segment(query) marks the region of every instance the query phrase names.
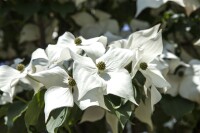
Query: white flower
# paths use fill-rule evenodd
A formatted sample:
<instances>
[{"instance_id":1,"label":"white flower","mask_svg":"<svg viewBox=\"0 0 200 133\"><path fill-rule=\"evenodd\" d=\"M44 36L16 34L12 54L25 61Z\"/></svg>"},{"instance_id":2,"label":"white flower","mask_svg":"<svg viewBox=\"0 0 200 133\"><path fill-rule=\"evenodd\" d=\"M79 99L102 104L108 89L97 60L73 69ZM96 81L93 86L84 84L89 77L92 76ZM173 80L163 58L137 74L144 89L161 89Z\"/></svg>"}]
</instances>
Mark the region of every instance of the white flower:
<instances>
[{"instance_id":1,"label":"white flower","mask_svg":"<svg viewBox=\"0 0 200 133\"><path fill-rule=\"evenodd\" d=\"M51 111L57 108L62 107L72 107L74 103L72 92L71 93L72 86L69 86L68 81L70 77L69 76L65 71L65 70L57 66L57 67L39 72L31 74L29 74L29 76L41 83L47 88L47 92L46 90L44 101L45 101L45 120L46 122Z\"/></svg>"},{"instance_id":2,"label":"white flower","mask_svg":"<svg viewBox=\"0 0 200 133\"><path fill-rule=\"evenodd\" d=\"M44 61L44 58L40 58L41 49L37 49L32 55L32 58L28 66L26 67L22 64L18 64L16 68L16 69L6 65L0 66L0 78L1 82L0 86L0 90L4 92L9 94L10 98L12 99L16 91L17 91L16 88L17 83L24 78L26 78L26 81L30 81L29 82L34 89L37 90L40 85L31 79L30 80L27 76L27 73L33 73L37 71L39 71L40 66L45 64L47 63L45 59Z\"/></svg>"},{"instance_id":3,"label":"white flower","mask_svg":"<svg viewBox=\"0 0 200 133\"><path fill-rule=\"evenodd\" d=\"M195 10L199 7L200 7L200 2L197 0L137 0L137 7L136 16L138 16L144 9L149 7L152 8L157 8L166 3L169 1L175 2L181 6L185 8L187 15L189 15Z\"/></svg>"},{"instance_id":4,"label":"white flower","mask_svg":"<svg viewBox=\"0 0 200 133\"><path fill-rule=\"evenodd\" d=\"M168 73L168 75L166 77L167 81L171 84L171 88L167 90L166 94L170 94L172 96L177 96L178 94L184 98L185 98L191 101L196 102L200 104L200 77L199 79L200 73L200 61L198 60L192 60L189 62L189 66L188 64L181 63L181 61L177 62L174 62L177 64L174 64L174 72L172 73ZM168 62L170 61L169 59Z\"/></svg>"},{"instance_id":5,"label":"white flower","mask_svg":"<svg viewBox=\"0 0 200 133\"><path fill-rule=\"evenodd\" d=\"M164 78L161 73L156 67L156 63L155 65L152 61L159 55L162 54L163 46L162 42L161 29L158 33L159 26L161 25L157 25L147 30L142 30L134 33L129 36L128 40L121 40L113 42L110 46L111 47L118 47L127 49L131 50L136 53L136 55L132 57L132 70L131 75L133 78L138 70L142 72L142 73L147 79L149 81L154 85L157 87L164 88L162 87L170 86Z\"/></svg>"},{"instance_id":6,"label":"white flower","mask_svg":"<svg viewBox=\"0 0 200 133\"><path fill-rule=\"evenodd\" d=\"M123 68L128 64L129 64L133 55L133 52L125 49L116 48L114 49L110 49L102 56L94 61L91 58L78 55L71 51L70 50L71 55L75 62L74 65L73 72L73 76L77 83L79 94L77 99L81 99L88 91L98 88L105 89L105 94L111 94L116 95L132 102L136 104L134 97L134 92L132 86L131 78L128 72Z\"/></svg>"},{"instance_id":7,"label":"white flower","mask_svg":"<svg viewBox=\"0 0 200 133\"><path fill-rule=\"evenodd\" d=\"M107 32L110 32L114 34L118 34L120 29L119 30L119 25L117 21L113 19L110 18L110 15L102 11L98 10L92 10L93 15L97 17L99 21L95 21L94 17L88 13L84 12L81 12L76 14L72 16L73 19L80 27L81 25L80 34L86 38L90 38L92 37L99 36Z\"/></svg>"},{"instance_id":8,"label":"white flower","mask_svg":"<svg viewBox=\"0 0 200 133\"><path fill-rule=\"evenodd\" d=\"M76 53L80 53L81 50L84 50L88 56L92 58L93 59L95 59L101 56L105 53L105 47L107 42L107 38L103 37L104 36L97 37L90 39L84 39L83 37L79 37L75 38L74 35L69 32L65 32L62 36L60 36L56 45L63 48L68 48L72 50L72 51Z\"/></svg>"},{"instance_id":9,"label":"white flower","mask_svg":"<svg viewBox=\"0 0 200 133\"><path fill-rule=\"evenodd\" d=\"M198 60L192 60L189 62L190 66L191 67L186 68L185 73L183 74L185 74L180 84L179 93L181 96L187 99L198 103L199 105L200 103L200 61Z\"/></svg>"},{"instance_id":10,"label":"white flower","mask_svg":"<svg viewBox=\"0 0 200 133\"><path fill-rule=\"evenodd\" d=\"M45 94L45 120L46 122L51 111L57 108L64 107L73 107L74 103L74 102L83 110L91 106L100 106L106 109L106 108L103 97L103 92L100 91L102 90L97 89L89 91L86 95L79 100L77 100L78 98L78 89L76 83L76 82L73 78L68 75L66 71L58 66L37 73L31 74L29 74L29 76L43 84L47 89L46 93Z\"/></svg>"}]
</instances>

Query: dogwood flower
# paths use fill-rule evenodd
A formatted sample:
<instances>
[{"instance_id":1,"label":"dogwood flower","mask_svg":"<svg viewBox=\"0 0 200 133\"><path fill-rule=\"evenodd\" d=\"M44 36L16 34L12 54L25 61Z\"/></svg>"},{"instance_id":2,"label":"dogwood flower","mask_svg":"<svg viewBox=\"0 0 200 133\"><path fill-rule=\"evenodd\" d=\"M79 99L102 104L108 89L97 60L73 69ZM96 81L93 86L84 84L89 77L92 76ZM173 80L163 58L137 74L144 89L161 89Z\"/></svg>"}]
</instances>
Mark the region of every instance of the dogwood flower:
<instances>
[{"instance_id":1,"label":"dogwood flower","mask_svg":"<svg viewBox=\"0 0 200 133\"><path fill-rule=\"evenodd\" d=\"M36 73L28 75L32 77L32 78L43 84L47 89L45 93L44 102L45 100L45 110L44 108L45 116L45 121L47 121L50 113L53 110L62 107L73 107L74 103L74 102L83 110L91 106L100 106L106 109L107 109L104 102L103 96L103 92L97 88L97 89L89 91L85 96L78 100L78 90L76 82L73 78L69 76L67 72L65 70L58 66Z\"/></svg>"},{"instance_id":2,"label":"dogwood flower","mask_svg":"<svg viewBox=\"0 0 200 133\"><path fill-rule=\"evenodd\" d=\"M185 0L137 0L137 7L136 16L138 16L144 9L149 7L152 8L157 8L166 3L169 1L175 2L176 3L185 8L187 15L190 15L194 10L198 9L199 6L200 8L200 2L197 0L189 0L191 1Z\"/></svg>"},{"instance_id":3,"label":"dogwood flower","mask_svg":"<svg viewBox=\"0 0 200 133\"><path fill-rule=\"evenodd\" d=\"M12 67L6 65L0 66L0 78L1 82L0 86L0 90L4 92L9 94L10 98L12 99L16 91L16 84L21 80L24 78L26 78L27 82L29 80L30 82L28 83L32 84L33 88L36 89L41 85L38 84L34 81L27 77L27 73L33 73L37 71L40 65L47 61L45 60L40 58L40 54L38 53L41 53L42 49L38 49L32 54L32 57L31 61L27 67L26 67L22 64L20 64L16 65L16 68L12 68Z\"/></svg>"},{"instance_id":4,"label":"dogwood flower","mask_svg":"<svg viewBox=\"0 0 200 133\"><path fill-rule=\"evenodd\" d=\"M73 107L74 104L72 92L72 88L76 85L76 82L69 76L65 70L57 66L51 69L45 70L37 73L29 74L32 78L43 84L47 89L47 90L45 93L44 102L45 100L45 121L47 121L49 115L52 110L61 107Z\"/></svg>"},{"instance_id":5,"label":"dogwood flower","mask_svg":"<svg viewBox=\"0 0 200 133\"><path fill-rule=\"evenodd\" d=\"M152 61L159 55L162 54L163 46L162 42L161 29L158 33L159 26L161 25L157 25L147 30L142 30L134 33L129 36L128 40L124 39L117 41L113 42L110 46L111 47L118 47L131 50L132 52L136 53L135 56L132 56L132 70L131 75L133 78L138 70L146 77L148 81L153 82L151 83L157 87L162 88L168 86L170 86L164 78L161 73L156 67L156 63L155 65Z\"/></svg>"},{"instance_id":6,"label":"dogwood flower","mask_svg":"<svg viewBox=\"0 0 200 133\"><path fill-rule=\"evenodd\" d=\"M84 50L88 56L92 58L93 59L95 59L101 56L105 53L105 47L107 42L107 38L103 37L103 36L90 39L84 39L83 37L79 37L75 38L74 35L69 32L65 32L62 36L60 36L56 45L63 48L68 48L72 50L72 51L76 53L80 53L81 50Z\"/></svg>"},{"instance_id":7,"label":"dogwood flower","mask_svg":"<svg viewBox=\"0 0 200 133\"><path fill-rule=\"evenodd\" d=\"M180 84L179 93L182 97L187 99L198 103L199 105L200 103L200 61L198 60L192 60L189 62L190 66L191 67L186 68L185 73L184 71L184 75Z\"/></svg>"},{"instance_id":8,"label":"dogwood flower","mask_svg":"<svg viewBox=\"0 0 200 133\"><path fill-rule=\"evenodd\" d=\"M111 48L102 56L94 61L90 58L88 57L84 57L74 53L75 52L71 51L70 50L71 56L75 62L74 64L73 71L73 76L77 83L79 94L77 99L81 99L88 91L98 88L102 88L104 91L107 96L107 94L111 94L127 99L125 100L129 100L134 103L137 104L135 101L134 96L135 95L132 87L131 78L127 70L123 68L130 62L133 55L133 52L129 51L129 50L117 48L113 49Z\"/></svg>"}]
</instances>

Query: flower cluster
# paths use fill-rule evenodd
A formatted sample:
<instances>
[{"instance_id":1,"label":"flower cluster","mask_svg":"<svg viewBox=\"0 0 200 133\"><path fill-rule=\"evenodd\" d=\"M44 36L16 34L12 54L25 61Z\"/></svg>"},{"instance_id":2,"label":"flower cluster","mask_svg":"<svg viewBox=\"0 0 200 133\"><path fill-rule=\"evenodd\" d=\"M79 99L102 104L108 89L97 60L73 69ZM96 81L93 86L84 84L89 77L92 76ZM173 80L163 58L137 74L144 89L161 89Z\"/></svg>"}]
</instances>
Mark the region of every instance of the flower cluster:
<instances>
[{"instance_id":1,"label":"flower cluster","mask_svg":"<svg viewBox=\"0 0 200 133\"><path fill-rule=\"evenodd\" d=\"M20 91L19 84L21 82L25 83L31 86L35 93L45 88L46 90L44 97L45 106L44 110L46 123L49 119L50 113L54 110L63 107L74 107L74 103L82 110L86 110L82 120L83 122L85 120L84 116L92 115L91 110L99 110L101 116L106 115L107 117L111 117L109 112L113 113L113 111L105 102L106 97L113 95L121 99L122 99L122 105L130 102L131 110L134 110L135 116L142 121L147 123L152 127L151 119L149 120L154 109L154 105L161 100L161 92L176 95L179 91L175 89L174 84L170 85L172 80L166 73L172 72L180 63L173 54L167 51L165 47L163 52L162 31L159 24L151 28L133 33L127 39L123 39L107 43L107 38L103 36L87 39L81 37L75 37L72 33L66 32L58 38L57 44L53 45L50 43L46 49L39 48L32 53L32 57L30 63L25 67L22 63L23 59L14 64L15 68L8 66L0 66L0 81L1 79L0 89L3 93L1 97L1 104L5 104L7 102L12 102L17 93ZM198 67L194 64L199 64L199 61L191 61L192 66L190 67L183 63L187 69L185 73L189 75L194 72L196 75L186 77L181 85L182 90L179 90L180 95L193 101L200 102L192 95L198 95L195 93L191 95L185 93L184 89L189 85L186 81L189 79L198 82ZM142 89L143 94L142 93L138 93L138 89ZM145 96L145 103L142 98L142 95ZM114 110L116 109L121 107L115 107ZM114 128L113 131L118 132ZM113 123L111 122L111 128Z\"/></svg>"}]
</instances>

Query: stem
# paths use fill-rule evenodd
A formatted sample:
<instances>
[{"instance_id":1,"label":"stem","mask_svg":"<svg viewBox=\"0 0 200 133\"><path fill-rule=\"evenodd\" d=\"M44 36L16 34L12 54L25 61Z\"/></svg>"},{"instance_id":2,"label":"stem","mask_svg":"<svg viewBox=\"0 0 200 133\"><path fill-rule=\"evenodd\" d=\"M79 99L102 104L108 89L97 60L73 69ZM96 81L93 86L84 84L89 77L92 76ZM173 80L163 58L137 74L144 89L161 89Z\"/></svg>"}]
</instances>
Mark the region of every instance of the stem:
<instances>
[{"instance_id":1,"label":"stem","mask_svg":"<svg viewBox=\"0 0 200 133\"><path fill-rule=\"evenodd\" d=\"M16 95L14 98L18 100L27 104L28 104L28 101L27 101L20 97Z\"/></svg>"},{"instance_id":2,"label":"stem","mask_svg":"<svg viewBox=\"0 0 200 133\"><path fill-rule=\"evenodd\" d=\"M65 124L64 126L67 130L69 133L73 133L72 132L68 125Z\"/></svg>"}]
</instances>

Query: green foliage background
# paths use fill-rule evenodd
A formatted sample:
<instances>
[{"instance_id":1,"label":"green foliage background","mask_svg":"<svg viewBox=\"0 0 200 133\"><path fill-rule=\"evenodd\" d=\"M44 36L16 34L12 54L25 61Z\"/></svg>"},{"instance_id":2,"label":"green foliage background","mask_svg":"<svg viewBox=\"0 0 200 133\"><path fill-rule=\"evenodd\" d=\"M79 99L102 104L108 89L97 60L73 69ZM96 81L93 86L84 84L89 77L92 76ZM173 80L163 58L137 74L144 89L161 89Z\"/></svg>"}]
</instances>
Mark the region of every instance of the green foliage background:
<instances>
[{"instance_id":1,"label":"green foliage background","mask_svg":"<svg viewBox=\"0 0 200 133\"><path fill-rule=\"evenodd\" d=\"M121 1L113 0L98 0L93 5L94 1L90 0L84 2L81 6L77 7L73 1L62 2L54 0L34 0L36 1L28 0L2 0L0 3L0 30L3 31L3 36L2 45L0 48L0 52L6 51L7 56L0 56L0 61L6 64L12 64L12 60L17 57L24 58L26 63L30 61L31 52L23 54L27 49L26 46L28 42L19 43L20 37L20 33L24 25L31 23L38 26L40 35L38 40L35 40L30 43L35 47L31 50L33 51L38 47L45 48L50 43L55 43L57 38L51 40L51 42L47 42L46 39L45 30L55 18L58 22L58 37L66 31L69 31L77 35L81 27L75 23L71 16L77 12L86 11L92 15L92 10L97 9L101 10L110 14L112 18L117 20L121 30L124 25L128 23L135 17L136 7L136 1L132 0L125 0ZM44 89L33 96L33 91L25 91L19 94L18 93L18 98L15 98L13 104L8 104L0 106L0 132L3 133L44 133L48 131L50 132L67 133L82 133L93 132L100 133L105 132L109 128L105 122L105 118L93 123L87 122L80 124L78 123L83 113L78 107L70 108L61 108L53 111L50 119L46 125L44 121ZM118 110L112 109L116 106L113 101L117 102L116 97L110 97L114 99L106 98L107 104L111 111L119 117L120 121L121 127L125 126L124 133L128 131L125 124L129 121L129 123L132 123L131 128L134 133L145 131L163 133L169 133L173 132L182 133L200 133L200 110L199 105L182 98L178 96L174 98L165 94L162 99L156 106L155 111L152 117L155 127L154 131L150 131L148 125L142 123L134 117L134 114L127 109L128 105L122 105ZM200 38L200 9L197 10L189 16L186 15L184 8L172 2L168 2L159 8L155 9L147 8L136 18L147 22L152 26L158 23L162 23L163 35L164 39L178 44L176 51L176 55L181 56L183 50L193 58L200 59L200 49L192 44ZM143 93L140 88L144 84L142 76L141 79L134 79L133 81L138 92L142 96ZM172 129L163 126L163 124L171 119L176 117L177 121ZM15 54L9 53L10 46L14 50ZM4 116L8 116L6 126L4 123ZM179 14L179 17L171 17L175 14ZM191 27L191 30L187 31L187 27ZM19 100L20 97L24 99L23 102ZM137 98L142 100L142 97Z\"/></svg>"}]
</instances>

